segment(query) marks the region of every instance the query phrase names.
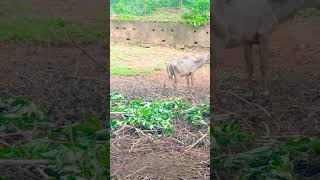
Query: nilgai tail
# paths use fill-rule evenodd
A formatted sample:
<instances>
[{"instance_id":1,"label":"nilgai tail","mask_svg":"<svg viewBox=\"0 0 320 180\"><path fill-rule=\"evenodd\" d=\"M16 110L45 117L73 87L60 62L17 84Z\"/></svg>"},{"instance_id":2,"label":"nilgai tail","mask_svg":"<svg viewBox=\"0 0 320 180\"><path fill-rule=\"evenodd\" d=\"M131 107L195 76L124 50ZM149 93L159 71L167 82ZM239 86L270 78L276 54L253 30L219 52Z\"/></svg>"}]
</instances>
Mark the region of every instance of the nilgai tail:
<instances>
[{"instance_id":1,"label":"nilgai tail","mask_svg":"<svg viewBox=\"0 0 320 180\"><path fill-rule=\"evenodd\" d=\"M166 83L171 80L172 82L173 78L176 82L176 75L175 75L173 67L169 64L166 65L165 77L166 75L165 80L163 85L164 91L166 87Z\"/></svg>"}]
</instances>

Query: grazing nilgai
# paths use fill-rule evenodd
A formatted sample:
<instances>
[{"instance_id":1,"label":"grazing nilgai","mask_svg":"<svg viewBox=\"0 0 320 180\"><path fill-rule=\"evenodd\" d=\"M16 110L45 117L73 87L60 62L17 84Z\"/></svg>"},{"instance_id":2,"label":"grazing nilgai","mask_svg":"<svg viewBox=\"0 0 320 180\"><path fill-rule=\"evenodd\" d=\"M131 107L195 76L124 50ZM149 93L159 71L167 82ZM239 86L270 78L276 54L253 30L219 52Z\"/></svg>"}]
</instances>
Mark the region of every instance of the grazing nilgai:
<instances>
[{"instance_id":1,"label":"grazing nilgai","mask_svg":"<svg viewBox=\"0 0 320 180\"><path fill-rule=\"evenodd\" d=\"M259 46L260 68L264 90L263 94L269 95L270 91L269 83L268 56L270 49L272 32L274 31L276 26L287 19L297 11L307 8L320 8L320 0L243 0L214 0L211 7L213 14L212 13L213 20L212 24L216 37L221 37L224 39L225 49L229 49L241 46L244 46L244 58L246 63L246 67L248 75L248 80L253 89L252 78L253 73L252 52L252 46L256 44ZM216 55L214 52L213 69L214 73L216 74L216 68L217 64ZM211 78L212 84L216 85L215 79L216 75Z\"/></svg>"},{"instance_id":2,"label":"grazing nilgai","mask_svg":"<svg viewBox=\"0 0 320 180\"><path fill-rule=\"evenodd\" d=\"M188 88L190 87L189 79L191 78L191 84L193 87L194 83L194 73L200 68L206 64L210 64L210 54L205 55L207 56L203 56L199 58L195 61L189 57L185 56L167 64L166 67L166 78L164 82L164 89L166 88L166 84L169 80L173 80L174 82L174 88L176 88L177 81L177 77L186 77Z\"/></svg>"}]
</instances>

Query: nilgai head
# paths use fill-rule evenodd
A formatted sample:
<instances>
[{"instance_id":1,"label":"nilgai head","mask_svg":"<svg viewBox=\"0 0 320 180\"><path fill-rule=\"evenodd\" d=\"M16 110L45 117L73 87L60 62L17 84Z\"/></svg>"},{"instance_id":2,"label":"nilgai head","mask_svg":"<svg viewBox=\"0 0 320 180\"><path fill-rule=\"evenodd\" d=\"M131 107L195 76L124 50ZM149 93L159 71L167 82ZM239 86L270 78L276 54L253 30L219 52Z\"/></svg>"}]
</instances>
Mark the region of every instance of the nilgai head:
<instances>
[{"instance_id":1,"label":"nilgai head","mask_svg":"<svg viewBox=\"0 0 320 180\"><path fill-rule=\"evenodd\" d=\"M205 58L205 62L206 64L210 64L210 53L208 53Z\"/></svg>"},{"instance_id":2,"label":"nilgai head","mask_svg":"<svg viewBox=\"0 0 320 180\"><path fill-rule=\"evenodd\" d=\"M207 53L207 54L196 59L198 60L195 61L202 61L204 65L205 64L210 64L210 53Z\"/></svg>"},{"instance_id":3,"label":"nilgai head","mask_svg":"<svg viewBox=\"0 0 320 180\"><path fill-rule=\"evenodd\" d=\"M206 64L210 64L210 54L209 52L206 56L205 60Z\"/></svg>"}]
</instances>

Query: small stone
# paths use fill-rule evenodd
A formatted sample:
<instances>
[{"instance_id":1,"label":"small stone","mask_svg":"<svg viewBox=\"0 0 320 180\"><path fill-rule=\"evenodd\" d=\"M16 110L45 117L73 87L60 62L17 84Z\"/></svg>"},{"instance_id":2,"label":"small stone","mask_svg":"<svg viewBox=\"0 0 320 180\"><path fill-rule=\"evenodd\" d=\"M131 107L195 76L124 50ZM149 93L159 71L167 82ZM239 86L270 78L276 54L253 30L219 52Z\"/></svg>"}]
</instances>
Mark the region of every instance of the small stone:
<instances>
[{"instance_id":1,"label":"small stone","mask_svg":"<svg viewBox=\"0 0 320 180\"><path fill-rule=\"evenodd\" d=\"M152 46L148 43L141 43L140 46L146 48L150 48Z\"/></svg>"},{"instance_id":2,"label":"small stone","mask_svg":"<svg viewBox=\"0 0 320 180\"><path fill-rule=\"evenodd\" d=\"M180 44L178 44L177 43L176 48L181 49L185 49L185 46Z\"/></svg>"}]
</instances>

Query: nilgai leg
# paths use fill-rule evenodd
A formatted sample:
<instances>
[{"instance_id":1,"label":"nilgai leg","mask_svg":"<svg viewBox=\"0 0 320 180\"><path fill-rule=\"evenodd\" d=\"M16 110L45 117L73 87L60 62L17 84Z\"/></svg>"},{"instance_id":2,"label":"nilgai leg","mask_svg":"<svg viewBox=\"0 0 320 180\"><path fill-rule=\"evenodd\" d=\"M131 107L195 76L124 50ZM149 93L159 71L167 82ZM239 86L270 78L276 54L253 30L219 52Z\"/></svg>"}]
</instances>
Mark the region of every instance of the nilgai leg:
<instances>
[{"instance_id":1,"label":"nilgai leg","mask_svg":"<svg viewBox=\"0 0 320 180\"><path fill-rule=\"evenodd\" d=\"M163 84L163 88L165 91L166 85L169 81L170 80L168 75L166 73L166 76Z\"/></svg>"},{"instance_id":2,"label":"nilgai leg","mask_svg":"<svg viewBox=\"0 0 320 180\"><path fill-rule=\"evenodd\" d=\"M177 78L174 74L174 84L173 82L174 89L177 89Z\"/></svg>"},{"instance_id":3,"label":"nilgai leg","mask_svg":"<svg viewBox=\"0 0 320 180\"><path fill-rule=\"evenodd\" d=\"M190 93L192 88L193 89L193 86L190 87L190 83L191 75L187 75L186 78L187 80L188 90ZM191 82L192 84L192 79ZM193 90L191 91L193 92Z\"/></svg>"},{"instance_id":4,"label":"nilgai leg","mask_svg":"<svg viewBox=\"0 0 320 180\"><path fill-rule=\"evenodd\" d=\"M259 49L260 61L260 69L261 73L262 81L264 88L264 90L263 95L268 96L270 95L269 78L269 65L268 58L270 54L270 37L269 35L265 35L260 37Z\"/></svg>"},{"instance_id":5,"label":"nilgai leg","mask_svg":"<svg viewBox=\"0 0 320 180\"><path fill-rule=\"evenodd\" d=\"M256 94L254 85L253 76L253 69L252 52L252 44L247 44L245 45L244 46L244 57L246 64L247 75L248 85L249 89L251 90L252 98L254 98L255 94Z\"/></svg>"},{"instance_id":6,"label":"nilgai leg","mask_svg":"<svg viewBox=\"0 0 320 180\"><path fill-rule=\"evenodd\" d=\"M192 72L191 77L191 84L193 88L194 85L194 74Z\"/></svg>"},{"instance_id":7,"label":"nilgai leg","mask_svg":"<svg viewBox=\"0 0 320 180\"><path fill-rule=\"evenodd\" d=\"M188 88L190 88L190 82L188 74L186 77L187 83Z\"/></svg>"},{"instance_id":8,"label":"nilgai leg","mask_svg":"<svg viewBox=\"0 0 320 180\"><path fill-rule=\"evenodd\" d=\"M192 93L194 93L195 92L194 87L194 73L191 73L190 77L191 79Z\"/></svg>"}]
</instances>

